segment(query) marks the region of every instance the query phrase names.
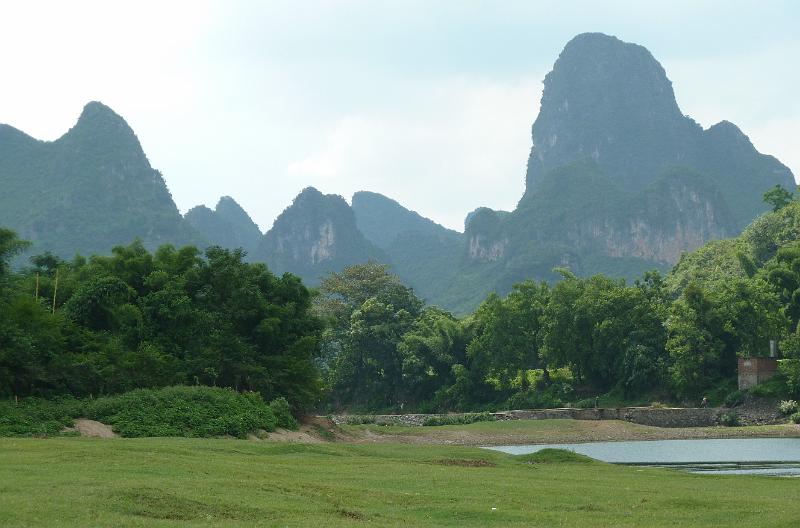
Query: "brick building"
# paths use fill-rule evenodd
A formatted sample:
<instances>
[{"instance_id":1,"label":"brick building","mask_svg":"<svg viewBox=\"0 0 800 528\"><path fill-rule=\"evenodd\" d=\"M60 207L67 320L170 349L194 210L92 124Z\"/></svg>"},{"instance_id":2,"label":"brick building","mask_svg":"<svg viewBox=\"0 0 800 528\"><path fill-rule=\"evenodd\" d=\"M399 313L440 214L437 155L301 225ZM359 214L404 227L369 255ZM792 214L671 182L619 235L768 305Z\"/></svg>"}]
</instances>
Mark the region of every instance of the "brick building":
<instances>
[{"instance_id":1,"label":"brick building","mask_svg":"<svg viewBox=\"0 0 800 528\"><path fill-rule=\"evenodd\" d=\"M777 358L773 357L753 357L749 358L738 358L738 389L744 390L763 382L772 377L777 372Z\"/></svg>"}]
</instances>

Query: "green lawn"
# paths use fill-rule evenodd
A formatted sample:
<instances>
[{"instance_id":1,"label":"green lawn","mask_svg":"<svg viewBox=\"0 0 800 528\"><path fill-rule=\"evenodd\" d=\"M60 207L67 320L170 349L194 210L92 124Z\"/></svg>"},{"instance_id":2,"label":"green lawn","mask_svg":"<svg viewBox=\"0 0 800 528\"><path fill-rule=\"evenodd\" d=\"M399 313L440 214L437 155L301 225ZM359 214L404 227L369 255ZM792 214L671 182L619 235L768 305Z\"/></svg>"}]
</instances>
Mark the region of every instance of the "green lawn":
<instances>
[{"instance_id":1,"label":"green lawn","mask_svg":"<svg viewBox=\"0 0 800 528\"><path fill-rule=\"evenodd\" d=\"M388 425L343 425L338 429L355 440L383 441L397 443L426 443L456 445L492 445L546 443L568 443L594 441L712 438L781 437L800 437L800 426L793 424L733 427L664 428L643 425L617 420L584 420L551 419L547 420L517 420L480 422L464 425L432 426L419 427Z\"/></svg>"},{"instance_id":2,"label":"green lawn","mask_svg":"<svg viewBox=\"0 0 800 528\"><path fill-rule=\"evenodd\" d=\"M223 526L406 526L629 526L796 526L800 515L800 479L698 476L657 469L643 469L592 462L555 461L530 463L529 459L465 447L382 444L296 444L214 439L0 439L0 526Z\"/></svg>"}]
</instances>

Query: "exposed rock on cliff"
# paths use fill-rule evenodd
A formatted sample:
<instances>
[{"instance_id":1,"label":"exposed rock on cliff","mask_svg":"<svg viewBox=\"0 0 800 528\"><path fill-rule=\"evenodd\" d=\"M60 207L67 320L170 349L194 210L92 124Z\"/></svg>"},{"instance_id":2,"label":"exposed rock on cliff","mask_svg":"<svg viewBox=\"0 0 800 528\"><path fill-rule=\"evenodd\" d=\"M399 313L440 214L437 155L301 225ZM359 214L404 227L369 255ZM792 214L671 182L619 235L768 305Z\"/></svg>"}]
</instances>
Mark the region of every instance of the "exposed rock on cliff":
<instances>
[{"instance_id":1,"label":"exposed rock on cliff","mask_svg":"<svg viewBox=\"0 0 800 528\"><path fill-rule=\"evenodd\" d=\"M387 261L385 253L368 241L358 229L353 211L343 198L337 195L324 195L314 188L310 187L303 190L292 203L276 220L271 230L264 236L254 257L267 263L271 270L276 273L293 272L312 284L316 284L326 274L332 271L339 271L348 265L366 262L371 259Z\"/></svg>"}]
</instances>

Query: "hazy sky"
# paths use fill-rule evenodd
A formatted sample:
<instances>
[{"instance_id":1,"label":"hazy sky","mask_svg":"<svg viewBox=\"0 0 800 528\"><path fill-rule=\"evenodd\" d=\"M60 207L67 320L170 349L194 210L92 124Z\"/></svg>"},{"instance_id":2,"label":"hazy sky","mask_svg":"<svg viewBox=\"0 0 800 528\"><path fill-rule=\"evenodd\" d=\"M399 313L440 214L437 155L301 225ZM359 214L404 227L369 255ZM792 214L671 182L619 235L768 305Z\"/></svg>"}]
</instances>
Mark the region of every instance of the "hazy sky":
<instances>
[{"instance_id":1,"label":"hazy sky","mask_svg":"<svg viewBox=\"0 0 800 528\"><path fill-rule=\"evenodd\" d=\"M773 154L800 176L800 2L794 1L501 1L481 2L455 1L227 1L156 2L0 0L0 119L39 139L54 140L72 127L86 101L101 100L125 118L137 134L153 166L162 171L180 211L202 203L213 207L220 195L232 195L265 231L302 188L310 185L348 198L357 190L378 191L443 224L461 230L465 213L479 206L512 210L523 191L531 125L537 114L543 79L566 42L579 32L600 31L646 46L667 70L683 112L707 127L725 118L739 125L761 152Z\"/></svg>"}]
</instances>

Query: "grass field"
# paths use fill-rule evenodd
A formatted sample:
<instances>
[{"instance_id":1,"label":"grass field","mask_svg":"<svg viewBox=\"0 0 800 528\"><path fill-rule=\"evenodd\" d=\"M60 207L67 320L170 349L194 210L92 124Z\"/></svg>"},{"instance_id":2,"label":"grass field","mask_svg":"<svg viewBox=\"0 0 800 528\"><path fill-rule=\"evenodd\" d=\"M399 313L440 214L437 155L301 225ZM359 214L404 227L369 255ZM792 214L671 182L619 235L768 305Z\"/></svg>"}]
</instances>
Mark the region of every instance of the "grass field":
<instances>
[{"instance_id":1,"label":"grass field","mask_svg":"<svg viewBox=\"0 0 800 528\"><path fill-rule=\"evenodd\" d=\"M624 467L554 455L546 458L515 457L476 448L427 445L325 443L321 444L276 443L219 439L114 439L57 438L51 439L0 439L0 527L48 526L243 526L548 526L591 527L614 526L700 526L795 527L800 516L800 479L690 475L661 469Z\"/></svg>"},{"instance_id":2,"label":"grass field","mask_svg":"<svg viewBox=\"0 0 800 528\"><path fill-rule=\"evenodd\" d=\"M648 440L714 438L779 437L800 437L800 425L792 424L757 426L731 427L665 428L642 425L618 420L584 420L550 419L546 420L516 420L474 423L466 425L456 425L425 427L369 425L345 425L338 428L353 441L459 445L499 445L545 443L566 443L617 440Z\"/></svg>"}]
</instances>

